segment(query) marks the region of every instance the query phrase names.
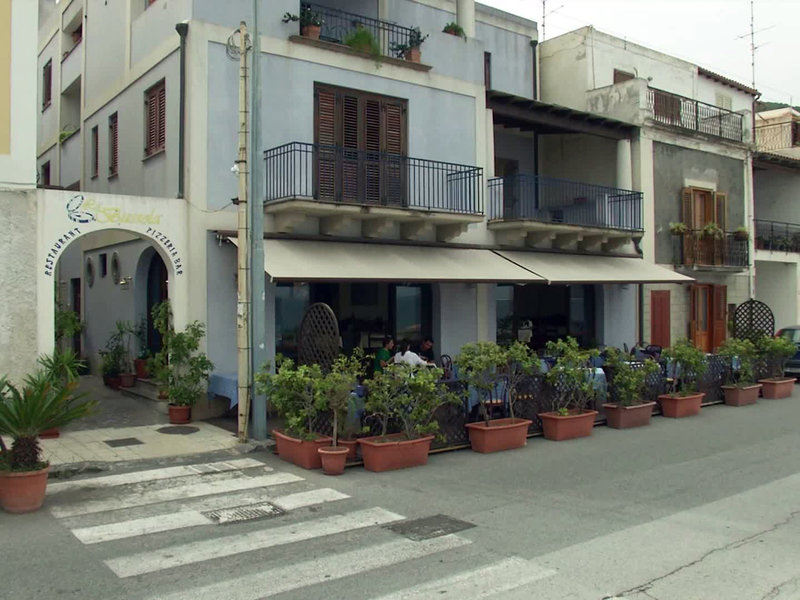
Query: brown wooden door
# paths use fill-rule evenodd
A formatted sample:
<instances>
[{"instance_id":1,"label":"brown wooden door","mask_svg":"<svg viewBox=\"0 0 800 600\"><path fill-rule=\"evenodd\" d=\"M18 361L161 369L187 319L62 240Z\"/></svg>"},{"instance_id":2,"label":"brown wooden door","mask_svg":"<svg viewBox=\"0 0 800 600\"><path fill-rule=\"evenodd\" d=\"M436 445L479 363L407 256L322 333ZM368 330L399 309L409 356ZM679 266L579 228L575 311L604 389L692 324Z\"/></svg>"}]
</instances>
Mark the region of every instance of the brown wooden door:
<instances>
[{"instance_id":1,"label":"brown wooden door","mask_svg":"<svg viewBox=\"0 0 800 600\"><path fill-rule=\"evenodd\" d=\"M713 321L712 317L713 295L712 290L713 286L702 284L692 285L690 296L690 337L695 346L705 352L711 352L712 348L712 325Z\"/></svg>"},{"instance_id":2,"label":"brown wooden door","mask_svg":"<svg viewBox=\"0 0 800 600\"><path fill-rule=\"evenodd\" d=\"M725 340L727 336L727 286L723 285L713 285L712 317L712 348L717 349Z\"/></svg>"},{"instance_id":3,"label":"brown wooden door","mask_svg":"<svg viewBox=\"0 0 800 600\"><path fill-rule=\"evenodd\" d=\"M670 292L662 290L660 291L651 291L651 327L650 344L657 345L667 348L671 345L670 336L670 329L671 325L670 314Z\"/></svg>"}]
</instances>

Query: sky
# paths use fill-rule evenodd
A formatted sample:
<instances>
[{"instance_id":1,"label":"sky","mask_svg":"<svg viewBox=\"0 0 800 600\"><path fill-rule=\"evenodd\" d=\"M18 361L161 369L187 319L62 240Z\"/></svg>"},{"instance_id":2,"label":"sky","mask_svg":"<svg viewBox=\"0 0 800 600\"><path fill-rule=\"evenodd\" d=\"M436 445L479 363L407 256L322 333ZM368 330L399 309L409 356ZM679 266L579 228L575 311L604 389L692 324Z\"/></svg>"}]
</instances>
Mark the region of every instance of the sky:
<instances>
[{"instance_id":1,"label":"sky","mask_svg":"<svg viewBox=\"0 0 800 600\"><path fill-rule=\"evenodd\" d=\"M546 0L545 40L589 24L596 29L689 61L747 85L752 83L750 36L750 0ZM800 0L754 0L754 21L756 53L755 83L764 100L800 104ZM542 35L542 0L479 0L480 2L537 21L540 39Z\"/></svg>"}]
</instances>

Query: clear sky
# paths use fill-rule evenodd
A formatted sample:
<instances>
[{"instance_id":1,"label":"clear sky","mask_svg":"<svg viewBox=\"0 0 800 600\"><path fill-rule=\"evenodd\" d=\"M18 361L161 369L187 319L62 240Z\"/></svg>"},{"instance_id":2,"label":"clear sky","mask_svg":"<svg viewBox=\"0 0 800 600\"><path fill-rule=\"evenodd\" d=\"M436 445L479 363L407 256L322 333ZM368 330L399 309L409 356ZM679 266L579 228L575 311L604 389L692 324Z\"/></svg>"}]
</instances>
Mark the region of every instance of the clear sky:
<instances>
[{"instance_id":1,"label":"clear sky","mask_svg":"<svg viewBox=\"0 0 800 600\"><path fill-rule=\"evenodd\" d=\"M752 82L750 42L750 0L546 0L545 39L591 24L599 30L689 61L748 85ZM754 0L756 55L756 88L762 92L762 99L800 105L800 0ZM485 4L532 19L538 23L540 36L542 32L542 0L478 0Z\"/></svg>"}]
</instances>

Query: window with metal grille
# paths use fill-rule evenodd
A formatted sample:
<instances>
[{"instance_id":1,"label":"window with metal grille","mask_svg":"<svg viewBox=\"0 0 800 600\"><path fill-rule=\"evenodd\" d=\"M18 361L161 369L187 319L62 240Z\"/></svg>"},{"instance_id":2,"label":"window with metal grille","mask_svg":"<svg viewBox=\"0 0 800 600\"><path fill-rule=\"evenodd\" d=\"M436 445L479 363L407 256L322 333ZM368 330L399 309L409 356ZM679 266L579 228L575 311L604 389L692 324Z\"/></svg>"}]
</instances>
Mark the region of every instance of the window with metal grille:
<instances>
[{"instance_id":1,"label":"window with metal grille","mask_svg":"<svg viewBox=\"0 0 800 600\"><path fill-rule=\"evenodd\" d=\"M145 156L149 156L165 149L165 126L166 96L165 83L163 80L145 92Z\"/></svg>"},{"instance_id":2,"label":"window with metal grille","mask_svg":"<svg viewBox=\"0 0 800 600\"><path fill-rule=\"evenodd\" d=\"M48 60L44 66L42 75L43 81L42 95L43 109L48 107L51 103L52 97L52 60Z\"/></svg>"},{"instance_id":3,"label":"window with metal grille","mask_svg":"<svg viewBox=\"0 0 800 600\"><path fill-rule=\"evenodd\" d=\"M108 126L109 131L108 142L108 155L109 177L116 175L118 172L118 116L116 112L109 117Z\"/></svg>"},{"instance_id":4,"label":"window with metal grille","mask_svg":"<svg viewBox=\"0 0 800 600\"><path fill-rule=\"evenodd\" d=\"M99 165L98 166L99 158L99 131L97 126L94 126L91 131L91 178L97 177Z\"/></svg>"}]
</instances>

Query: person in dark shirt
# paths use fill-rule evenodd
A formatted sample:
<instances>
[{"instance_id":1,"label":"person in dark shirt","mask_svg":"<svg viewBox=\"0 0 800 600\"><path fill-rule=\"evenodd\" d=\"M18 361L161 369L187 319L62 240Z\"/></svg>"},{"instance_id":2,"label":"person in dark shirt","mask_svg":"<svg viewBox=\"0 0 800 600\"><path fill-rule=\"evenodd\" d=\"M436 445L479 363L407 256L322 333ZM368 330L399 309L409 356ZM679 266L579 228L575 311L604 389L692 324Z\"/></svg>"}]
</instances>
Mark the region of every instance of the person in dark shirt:
<instances>
[{"instance_id":1,"label":"person in dark shirt","mask_svg":"<svg viewBox=\"0 0 800 600\"><path fill-rule=\"evenodd\" d=\"M435 357L433 347L433 341L431 337L425 337L420 345L420 349L418 353L420 357L430 362L435 362Z\"/></svg>"}]
</instances>

